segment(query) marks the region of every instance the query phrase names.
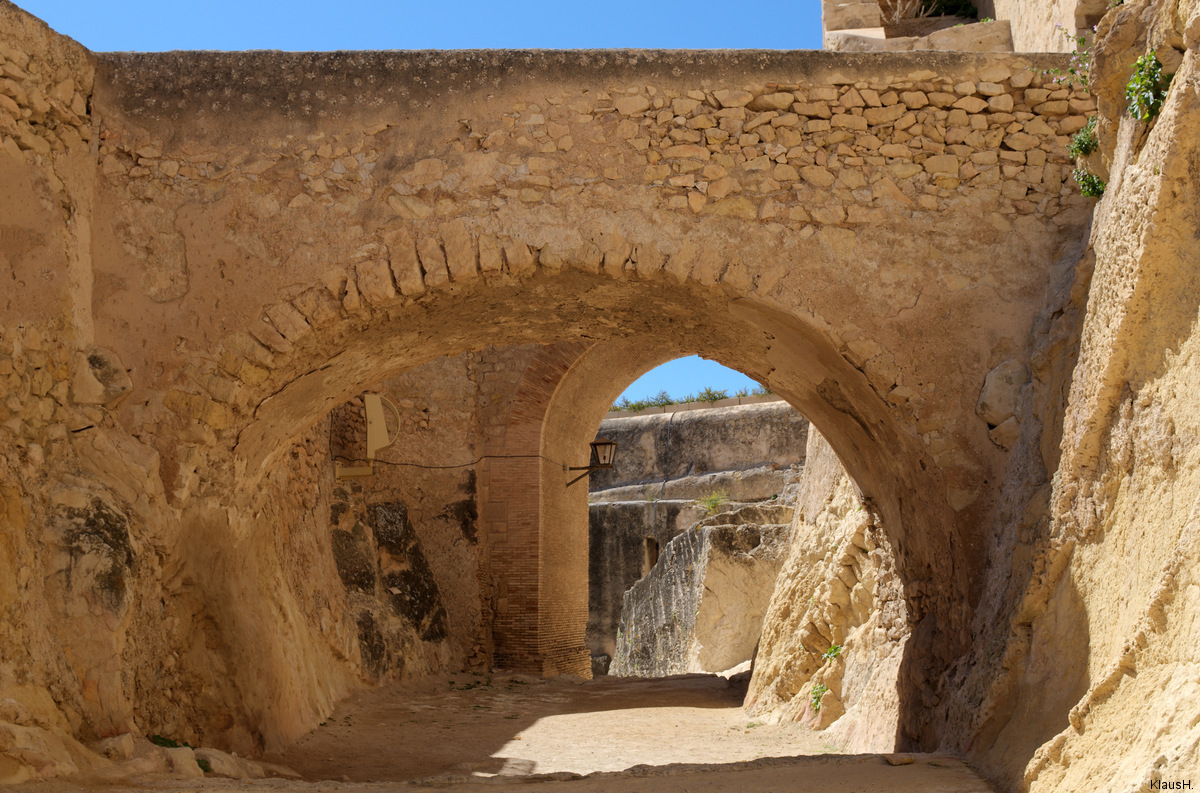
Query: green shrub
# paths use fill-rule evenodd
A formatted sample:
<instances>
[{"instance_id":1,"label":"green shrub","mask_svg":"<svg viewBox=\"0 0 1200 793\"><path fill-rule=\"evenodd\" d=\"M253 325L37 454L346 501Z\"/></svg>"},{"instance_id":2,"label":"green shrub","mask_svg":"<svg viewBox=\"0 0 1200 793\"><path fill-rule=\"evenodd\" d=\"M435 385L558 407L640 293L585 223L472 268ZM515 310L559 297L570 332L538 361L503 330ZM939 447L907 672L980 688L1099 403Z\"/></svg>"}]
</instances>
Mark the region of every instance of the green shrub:
<instances>
[{"instance_id":1,"label":"green shrub","mask_svg":"<svg viewBox=\"0 0 1200 793\"><path fill-rule=\"evenodd\" d=\"M1129 112L1133 118L1143 121L1149 121L1159 113L1173 75L1162 75L1162 65L1153 52L1147 52L1133 64L1133 73L1126 87L1126 98L1129 104Z\"/></svg>"},{"instance_id":2,"label":"green shrub","mask_svg":"<svg viewBox=\"0 0 1200 793\"><path fill-rule=\"evenodd\" d=\"M1068 152L1072 158L1080 158L1085 157L1097 149L1098 143L1096 132L1096 128L1098 117L1093 114L1088 120L1084 127L1073 136L1068 147Z\"/></svg>"},{"instance_id":3,"label":"green shrub","mask_svg":"<svg viewBox=\"0 0 1200 793\"><path fill-rule=\"evenodd\" d=\"M1082 195L1086 197L1099 197L1103 195L1106 187L1106 183L1098 177L1084 169L1075 169L1072 173L1074 178L1080 186Z\"/></svg>"},{"instance_id":4,"label":"green shrub","mask_svg":"<svg viewBox=\"0 0 1200 793\"><path fill-rule=\"evenodd\" d=\"M613 404L611 410L618 411L639 411L651 407L656 407L693 402L715 402L729 397L727 390L706 387L697 394L691 394L681 397L675 397L664 390L649 398L634 400L624 397ZM750 390L742 389L737 392L737 396L767 396L773 394L770 390L761 386Z\"/></svg>"},{"instance_id":5,"label":"green shrub","mask_svg":"<svg viewBox=\"0 0 1200 793\"><path fill-rule=\"evenodd\" d=\"M822 658L827 661L832 660L840 656L842 649L842 645L831 645L831 647L823 653Z\"/></svg>"},{"instance_id":6,"label":"green shrub","mask_svg":"<svg viewBox=\"0 0 1200 793\"><path fill-rule=\"evenodd\" d=\"M811 706L814 711L819 711L824 694L828 692L828 687L824 684L817 684L812 690L810 697L810 702Z\"/></svg>"}]
</instances>

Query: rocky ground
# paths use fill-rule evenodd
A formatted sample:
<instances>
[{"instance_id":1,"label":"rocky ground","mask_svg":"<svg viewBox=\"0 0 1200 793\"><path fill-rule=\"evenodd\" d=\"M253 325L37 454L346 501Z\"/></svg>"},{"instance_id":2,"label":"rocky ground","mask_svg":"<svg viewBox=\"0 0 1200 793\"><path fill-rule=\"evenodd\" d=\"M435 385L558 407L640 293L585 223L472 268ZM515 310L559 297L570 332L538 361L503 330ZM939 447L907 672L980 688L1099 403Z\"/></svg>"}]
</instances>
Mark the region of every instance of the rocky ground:
<instances>
[{"instance_id":1,"label":"rocky ground","mask_svg":"<svg viewBox=\"0 0 1200 793\"><path fill-rule=\"evenodd\" d=\"M653 790L668 793L714 790L774 791L849 789L865 791L991 791L957 759L935 756L841 755L817 733L797 724L768 725L748 720L741 708L745 682L705 674L654 680L604 677L588 682L566 677L546 680L517 675L458 675L427 678L360 693L344 702L324 724L271 761L297 770L304 779L183 779L165 774L13 785L13 793L63 793L89 787L106 790L301 791L366 790L479 790L509 783L540 782L552 793Z\"/></svg>"}]
</instances>

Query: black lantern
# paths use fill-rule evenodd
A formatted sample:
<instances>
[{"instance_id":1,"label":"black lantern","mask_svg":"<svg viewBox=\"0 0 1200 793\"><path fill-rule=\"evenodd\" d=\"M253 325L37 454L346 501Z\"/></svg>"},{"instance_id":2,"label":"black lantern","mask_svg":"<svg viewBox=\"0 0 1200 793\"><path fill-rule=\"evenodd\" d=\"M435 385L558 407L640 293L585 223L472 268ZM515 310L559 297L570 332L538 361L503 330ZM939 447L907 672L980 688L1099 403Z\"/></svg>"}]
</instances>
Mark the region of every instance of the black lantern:
<instances>
[{"instance_id":1,"label":"black lantern","mask_svg":"<svg viewBox=\"0 0 1200 793\"><path fill-rule=\"evenodd\" d=\"M585 471L580 476L568 482L568 486L588 475L591 471L603 469L612 469L618 443L609 439L598 437L590 444L591 452L591 463L587 466L566 468L571 471Z\"/></svg>"},{"instance_id":2,"label":"black lantern","mask_svg":"<svg viewBox=\"0 0 1200 793\"><path fill-rule=\"evenodd\" d=\"M617 446L617 443L608 439L599 437L590 444L593 458L596 462L589 468L600 469L607 469L612 468Z\"/></svg>"}]
</instances>

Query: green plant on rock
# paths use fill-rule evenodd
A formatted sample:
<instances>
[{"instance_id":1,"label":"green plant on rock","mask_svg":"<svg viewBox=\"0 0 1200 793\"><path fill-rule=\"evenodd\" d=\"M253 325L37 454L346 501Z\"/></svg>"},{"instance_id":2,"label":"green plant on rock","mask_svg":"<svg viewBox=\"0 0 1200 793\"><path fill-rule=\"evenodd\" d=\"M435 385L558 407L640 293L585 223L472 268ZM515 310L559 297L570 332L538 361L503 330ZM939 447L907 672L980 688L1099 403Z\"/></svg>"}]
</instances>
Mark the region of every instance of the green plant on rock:
<instances>
[{"instance_id":1,"label":"green plant on rock","mask_svg":"<svg viewBox=\"0 0 1200 793\"><path fill-rule=\"evenodd\" d=\"M1152 51L1140 56L1132 67L1133 73L1126 87L1126 98L1129 104L1129 112L1133 118L1147 122L1157 116L1160 111L1171 81L1174 75L1163 75L1161 63Z\"/></svg>"},{"instance_id":2,"label":"green plant on rock","mask_svg":"<svg viewBox=\"0 0 1200 793\"><path fill-rule=\"evenodd\" d=\"M826 661L832 660L840 656L843 646L835 644L830 646L831 647L822 654L822 659Z\"/></svg>"},{"instance_id":3,"label":"green plant on rock","mask_svg":"<svg viewBox=\"0 0 1200 793\"><path fill-rule=\"evenodd\" d=\"M705 509L707 515L715 514L722 505L730 500L727 492L723 490L718 490L709 493L697 500L697 503Z\"/></svg>"},{"instance_id":4,"label":"green plant on rock","mask_svg":"<svg viewBox=\"0 0 1200 793\"><path fill-rule=\"evenodd\" d=\"M811 692L810 699L810 703L813 711L819 711L821 706L821 702L824 695L828 692L828 687L822 683L814 686Z\"/></svg>"},{"instance_id":5,"label":"green plant on rock","mask_svg":"<svg viewBox=\"0 0 1200 793\"><path fill-rule=\"evenodd\" d=\"M1066 38L1072 43L1073 47L1070 61L1066 70L1056 68L1042 71L1043 74L1050 75L1055 83L1069 87L1077 85L1084 89L1088 89L1092 56L1091 49L1095 34L1095 26L1089 31L1073 33L1064 26L1060 24L1055 27Z\"/></svg>"},{"instance_id":6,"label":"green plant on rock","mask_svg":"<svg viewBox=\"0 0 1200 793\"><path fill-rule=\"evenodd\" d=\"M1092 114L1082 129L1075 133L1068 146L1068 152L1072 158L1080 158L1085 157L1095 151L1098 147L1098 141L1096 131L1098 117Z\"/></svg>"},{"instance_id":7,"label":"green plant on rock","mask_svg":"<svg viewBox=\"0 0 1200 793\"><path fill-rule=\"evenodd\" d=\"M1082 195L1086 197L1099 197L1103 195L1106 187L1106 183L1095 175L1084 169L1074 169L1072 174L1076 181L1080 186Z\"/></svg>"}]
</instances>

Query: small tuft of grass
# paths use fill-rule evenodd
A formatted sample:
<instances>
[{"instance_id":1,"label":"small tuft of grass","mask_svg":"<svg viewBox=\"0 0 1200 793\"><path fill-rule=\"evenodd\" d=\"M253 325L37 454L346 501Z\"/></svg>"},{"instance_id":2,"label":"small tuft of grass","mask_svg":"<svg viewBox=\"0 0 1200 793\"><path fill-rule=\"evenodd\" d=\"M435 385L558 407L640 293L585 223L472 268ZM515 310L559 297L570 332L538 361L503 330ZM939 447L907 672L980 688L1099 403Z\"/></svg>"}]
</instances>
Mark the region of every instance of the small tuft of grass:
<instances>
[{"instance_id":1,"label":"small tuft of grass","mask_svg":"<svg viewBox=\"0 0 1200 793\"><path fill-rule=\"evenodd\" d=\"M727 491L721 490L717 490L709 493L697 500L697 503L705 509L707 515L712 515L716 513L722 505L730 500Z\"/></svg>"}]
</instances>

